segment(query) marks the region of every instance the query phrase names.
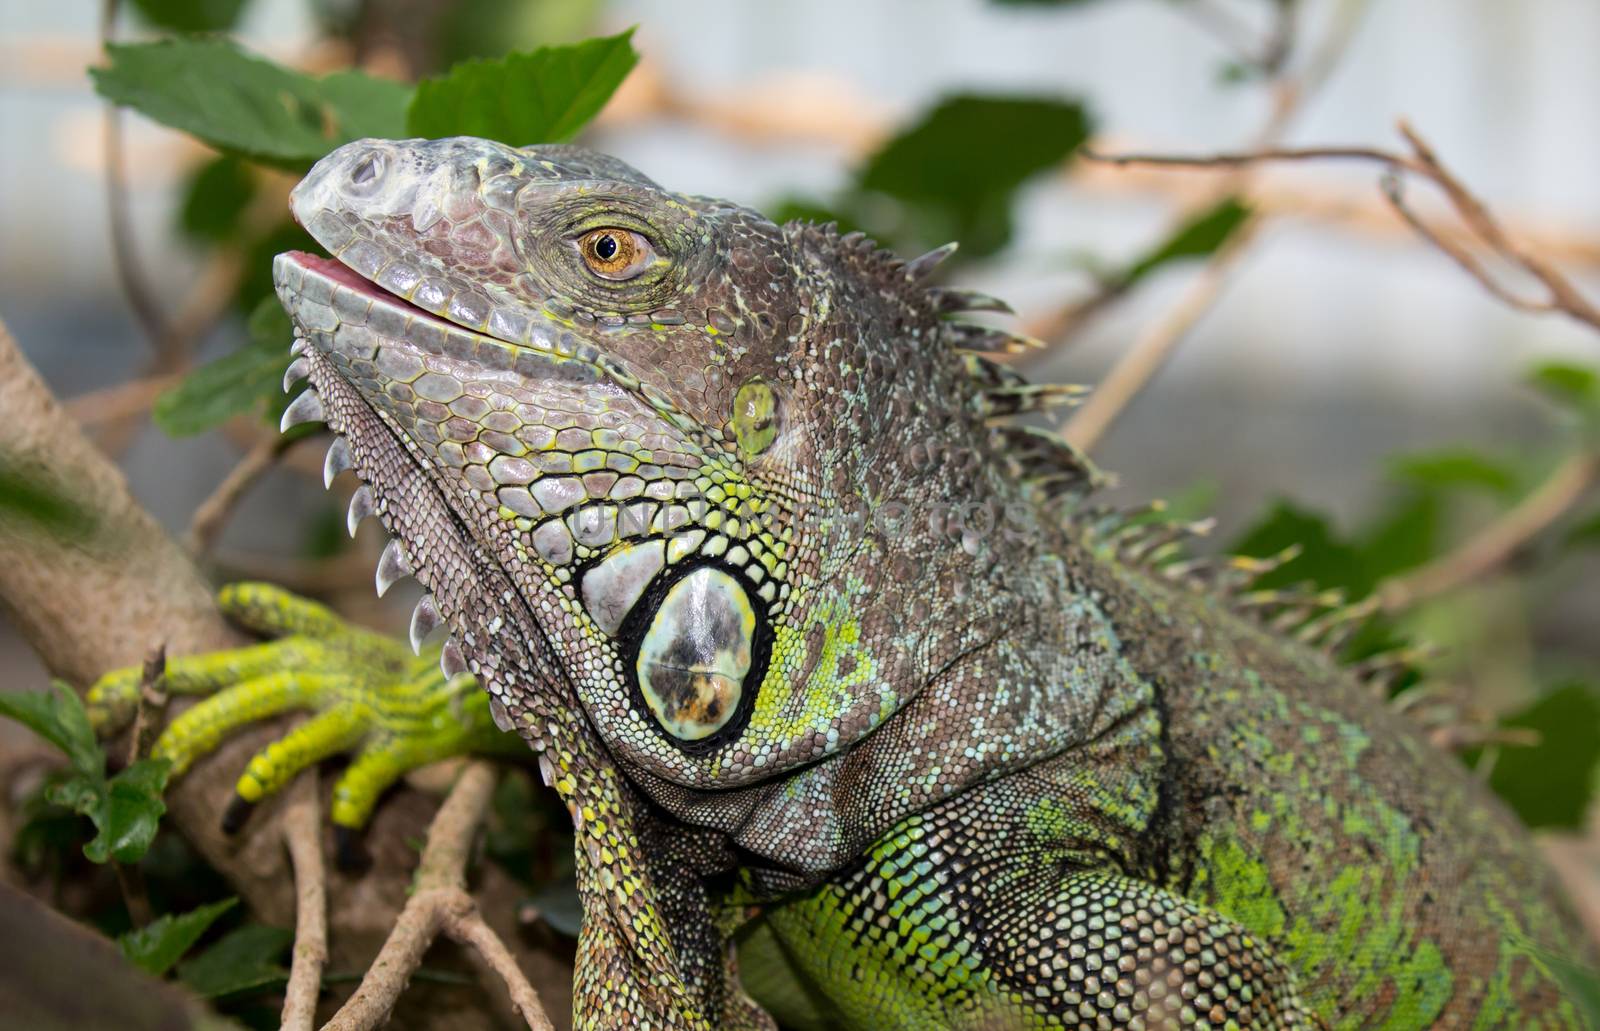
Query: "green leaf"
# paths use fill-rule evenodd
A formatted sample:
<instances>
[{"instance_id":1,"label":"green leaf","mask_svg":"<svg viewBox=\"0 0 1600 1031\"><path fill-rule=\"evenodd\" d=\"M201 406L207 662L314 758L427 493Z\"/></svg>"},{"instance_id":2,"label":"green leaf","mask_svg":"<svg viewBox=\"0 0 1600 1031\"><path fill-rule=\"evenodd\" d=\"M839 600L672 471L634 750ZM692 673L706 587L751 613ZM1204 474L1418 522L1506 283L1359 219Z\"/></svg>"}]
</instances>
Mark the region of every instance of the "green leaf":
<instances>
[{"instance_id":1,"label":"green leaf","mask_svg":"<svg viewBox=\"0 0 1600 1031\"><path fill-rule=\"evenodd\" d=\"M233 28L249 0L131 0L132 6L146 22L158 28L179 32L220 32Z\"/></svg>"},{"instance_id":2,"label":"green leaf","mask_svg":"<svg viewBox=\"0 0 1600 1031\"><path fill-rule=\"evenodd\" d=\"M0 691L0 714L20 722L65 754L77 774L95 777L103 776L105 760L79 696L67 684L54 680L50 689L38 691Z\"/></svg>"},{"instance_id":3,"label":"green leaf","mask_svg":"<svg viewBox=\"0 0 1600 1031\"><path fill-rule=\"evenodd\" d=\"M1148 254L1131 265L1120 279L1124 288L1132 286L1160 267L1174 261L1209 256L1222 246L1250 217L1251 209L1236 197L1228 197L1210 209L1194 217Z\"/></svg>"},{"instance_id":4,"label":"green leaf","mask_svg":"<svg viewBox=\"0 0 1600 1031\"><path fill-rule=\"evenodd\" d=\"M1551 396L1569 403L1591 405L1600 399L1600 378L1593 369L1583 366L1560 362L1549 362L1536 366L1529 375L1529 383Z\"/></svg>"},{"instance_id":5,"label":"green leaf","mask_svg":"<svg viewBox=\"0 0 1600 1031\"><path fill-rule=\"evenodd\" d=\"M339 142L365 138L399 138L405 136L406 112L414 97L414 88L408 84L369 75L356 69L345 69L325 75L316 84L321 95L338 120Z\"/></svg>"},{"instance_id":6,"label":"green leaf","mask_svg":"<svg viewBox=\"0 0 1600 1031\"><path fill-rule=\"evenodd\" d=\"M272 300L276 304L276 293L272 280L273 261L276 255L292 249L320 253L321 247L306 231L290 218L284 217L265 232L249 241L244 249L243 261L244 267L234 298L235 308L249 319L266 300Z\"/></svg>"},{"instance_id":7,"label":"green leaf","mask_svg":"<svg viewBox=\"0 0 1600 1031\"><path fill-rule=\"evenodd\" d=\"M1419 487L1433 489L1479 488L1496 494L1507 495L1515 490L1518 481L1514 469L1505 463L1470 449L1458 448L1395 457L1389 461L1391 475Z\"/></svg>"},{"instance_id":8,"label":"green leaf","mask_svg":"<svg viewBox=\"0 0 1600 1031\"><path fill-rule=\"evenodd\" d=\"M1414 492L1396 499L1372 525L1362 533L1358 544L1362 572L1371 586L1396 573L1420 566L1438 553L1444 502L1436 492Z\"/></svg>"},{"instance_id":9,"label":"green leaf","mask_svg":"<svg viewBox=\"0 0 1600 1031\"><path fill-rule=\"evenodd\" d=\"M229 239L238 233L244 212L255 193L255 181L245 164L231 155L219 155L199 166L190 177L184 188L178 227L192 240L208 243L216 243Z\"/></svg>"},{"instance_id":10,"label":"green leaf","mask_svg":"<svg viewBox=\"0 0 1600 1031\"><path fill-rule=\"evenodd\" d=\"M1581 521L1570 530L1565 542L1570 546L1582 546L1591 547L1600 545L1600 514L1596 514Z\"/></svg>"},{"instance_id":11,"label":"green leaf","mask_svg":"<svg viewBox=\"0 0 1600 1031\"><path fill-rule=\"evenodd\" d=\"M1296 558L1255 581L1260 588L1283 587L1306 581L1321 589L1343 588L1352 599L1366 594L1372 587L1371 577L1365 572L1363 557L1356 547L1335 533L1326 518L1281 498L1228 549L1237 554L1256 557L1269 557L1295 545L1301 550Z\"/></svg>"},{"instance_id":12,"label":"green leaf","mask_svg":"<svg viewBox=\"0 0 1600 1031\"><path fill-rule=\"evenodd\" d=\"M238 898L231 898L179 915L165 914L144 927L124 933L117 938L118 947L130 961L152 975L161 976L176 963L204 934L217 919L236 905Z\"/></svg>"},{"instance_id":13,"label":"green leaf","mask_svg":"<svg viewBox=\"0 0 1600 1031\"><path fill-rule=\"evenodd\" d=\"M604 0L561 0L557 3L522 0L456 0L443 8L435 23L434 58L442 69L471 58L498 58L514 51L530 49L536 46L580 41L591 34Z\"/></svg>"},{"instance_id":14,"label":"green leaf","mask_svg":"<svg viewBox=\"0 0 1600 1031\"><path fill-rule=\"evenodd\" d=\"M233 931L194 958L181 963L178 968L179 978L201 997L212 998L280 984L287 978L288 972L278 961L293 939L293 933L284 929L258 924L248 924Z\"/></svg>"},{"instance_id":15,"label":"green leaf","mask_svg":"<svg viewBox=\"0 0 1600 1031\"><path fill-rule=\"evenodd\" d=\"M283 373L289 361L288 349L293 339L293 326L274 296L262 300L247 322L250 342L239 350L199 368L157 398L152 411L153 421L171 436L186 436L202 432L249 411L280 390Z\"/></svg>"},{"instance_id":16,"label":"green leaf","mask_svg":"<svg viewBox=\"0 0 1600 1031\"><path fill-rule=\"evenodd\" d=\"M171 762L165 759L144 759L127 767L109 781L99 783L91 793L77 793L71 807L90 818L99 832L84 848L84 855L96 864L112 860L123 864L135 862L144 856L158 829L160 818L167 811L162 795L171 771Z\"/></svg>"},{"instance_id":17,"label":"green leaf","mask_svg":"<svg viewBox=\"0 0 1600 1031\"><path fill-rule=\"evenodd\" d=\"M1588 367L1560 362L1551 362L1536 366L1529 376L1530 385L1576 416L1587 432L1600 432L1600 374Z\"/></svg>"},{"instance_id":18,"label":"green leaf","mask_svg":"<svg viewBox=\"0 0 1600 1031\"><path fill-rule=\"evenodd\" d=\"M349 70L319 80L242 51L232 43L219 38L194 38L108 46L109 66L89 69L99 95L117 104L135 109L156 121L191 134L221 150L292 169L303 169L338 145L361 136L403 137L409 88Z\"/></svg>"},{"instance_id":19,"label":"green leaf","mask_svg":"<svg viewBox=\"0 0 1600 1031\"><path fill-rule=\"evenodd\" d=\"M423 80L418 86L407 115L408 134L427 137L475 135L517 146L570 140L598 113L637 62L629 30L615 36L592 39L568 46L541 48L530 53L515 53L500 59L480 59L459 63L442 76Z\"/></svg>"},{"instance_id":20,"label":"green leaf","mask_svg":"<svg viewBox=\"0 0 1600 1031\"><path fill-rule=\"evenodd\" d=\"M1540 744L1530 747L1503 747L1489 778L1490 785L1518 814L1529 827L1581 828L1592 796L1592 781L1600 751L1600 701L1591 685L1571 683L1548 694L1525 709L1501 721L1505 727L1531 728L1539 733Z\"/></svg>"},{"instance_id":21,"label":"green leaf","mask_svg":"<svg viewBox=\"0 0 1600 1031\"><path fill-rule=\"evenodd\" d=\"M913 206L927 242L954 233L970 256L991 253L1010 239L1012 201L1017 188L1035 174L1063 163L1089 135L1092 122L1082 103L1050 97L1027 96L956 95L948 97L884 145L859 171L859 188L887 195Z\"/></svg>"}]
</instances>

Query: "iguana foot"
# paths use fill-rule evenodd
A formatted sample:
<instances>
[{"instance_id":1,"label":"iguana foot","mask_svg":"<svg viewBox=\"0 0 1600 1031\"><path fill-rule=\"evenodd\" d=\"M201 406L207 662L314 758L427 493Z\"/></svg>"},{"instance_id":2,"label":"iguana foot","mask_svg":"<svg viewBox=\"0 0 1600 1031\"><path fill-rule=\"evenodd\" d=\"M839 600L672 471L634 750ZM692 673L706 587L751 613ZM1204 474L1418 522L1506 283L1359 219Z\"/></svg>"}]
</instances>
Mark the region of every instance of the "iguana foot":
<instances>
[{"instance_id":1,"label":"iguana foot","mask_svg":"<svg viewBox=\"0 0 1600 1031\"><path fill-rule=\"evenodd\" d=\"M355 752L334 787L331 818L347 845L352 832L363 828L382 793L408 771L445 758L472 753L520 753L521 741L496 729L485 696L470 673L447 677L440 669L438 648L415 654L402 642L346 623L327 608L265 583L239 583L221 589L218 605L232 621L273 641L242 648L169 660L165 684L171 694L210 695L174 718L156 741L152 755L172 761L175 778L232 734L258 720L301 709L314 715L254 755L235 785L236 797L222 818L225 832L236 832L259 801L278 791L308 766L338 753ZM141 670L135 667L109 672L91 687L86 700L91 721L102 735L116 732L132 718L137 704Z\"/></svg>"}]
</instances>

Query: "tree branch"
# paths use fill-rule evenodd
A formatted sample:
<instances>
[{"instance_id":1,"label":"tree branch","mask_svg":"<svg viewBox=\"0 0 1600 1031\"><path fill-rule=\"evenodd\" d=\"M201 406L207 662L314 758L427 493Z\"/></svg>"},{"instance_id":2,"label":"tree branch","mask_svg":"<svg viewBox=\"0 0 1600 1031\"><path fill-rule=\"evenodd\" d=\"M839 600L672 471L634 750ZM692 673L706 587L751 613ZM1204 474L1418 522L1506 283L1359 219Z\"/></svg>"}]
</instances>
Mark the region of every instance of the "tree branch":
<instances>
[{"instance_id":1,"label":"tree branch","mask_svg":"<svg viewBox=\"0 0 1600 1031\"><path fill-rule=\"evenodd\" d=\"M283 836L293 867L297 899L293 956L281 1019L281 1031L309 1031L313 1028L322 975L328 956L326 900L326 877L322 848L322 821L317 770L313 768L302 773L288 790L281 821Z\"/></svg>"},{"instance_id":2,"label":"tree branch","mask_svg":"<svg viewBox=\"0 0 1600 1031\"><path fill-rule=\"evenodd\" d=\"M1241 168L1269 162L1348 160L1380 164L1387 172L1379 182L1388 205L1421 237L1460 266L1490 294L1516 310L1536 314L1563 314L1600 331L1600 311L1561 270L1509 234L1485 203L1439 160L1434 149L1403 120L1397 129L1411 151L1405 154L1364 146L1341 147L1267 148L1246 152L1191 156L1148 154L1102 155L1087 151L1087 159L1120 166L1141 165L1175 168ZM1458 237L1440 230L1416 214L1404 198L1404 178L1409 175L1424 179L1439 188L1467 232ZM1472 249L1472 244L1527 274L1545 288L1545 297L1528 297L1498 279Z\"/></svg>"},{"instance_id":3,"label":"tree branch","mask_svg":"<svg viewBox=\"0 0 1600 1031\"><path fill-rule=\"evenodd\" d=\"M1144 389L1221 294L1232 269L1254 239L1263 219L1259 213L1251 212L1224 245L1211 254L1197 281L1176 307L1151 326L1117 362L1085 404L1068 421L1062 435L1082 451L1090 451L1137 395ZM1324 84L1344 53L1365 8L1365 0L1346 0L1336 23L1298 76L1279 76L1273 80L1273 104L1267 120L1258 134L1259 146L1266 147L1280 139L1309 98ZM1226 197L1246 193L1252 176L1247 163L1240 163L1219 187L1180 213L1173 228ZM1113 288L1104 288L1104 297L1071 303L1048 324L1075 329L1085 315L1114 299ZM1285 21L1281 26L1286 33L1293 25ZM1085 157L1096 159L1092 151L1083 151ZM1286 57L1289 39L1283 40Z\"/></svg>"},{"instance_id":4,"label":"tree branch","mask_svg":"<svg viewBox=\"0 0 1600 1031\"><path fill-rule=\"evenodd\" d=\"M1474 582L1509 565L1527 544L1557 521L1594 488L1600 477L1600 455L1585 451L1565 459L1543 483L1507 513L1452 552L1416 570L1394 577L1379 586L1376 592L1382 610L1392 612L1406 609L1417 603Z\"/></svg>"},{"instance_id":5,"label":"tree branch","mask_svg":"<svg viewBox=\"0 0 1600 1031\"><path fill-rule=\"evenodd\" d=\"M1211 309L1227 283L1234 268L1255 234L1257 225L1254 221L1241 225L1223 246L1212 256L1182 299L1144 332L1088 396L1063 429L1063 437L1082 452L1091 451L1136 395L1145 387L1201 318Z\"/></svg>"},{"instance_id":6,"label":"tree branch","mask_svg":"<svg viewBox=\"0 0 1600 1031\"><path fill-rule=\"evenodd\" d=\"M416 873L411 895L377 957L355 992L324 1027L324 1031L369 1031L384 1024L430 946L441 932L459 943L474 947L503 981L523 1020L535 1031L554 1031L538 996L501 939L487 926L466 886L466 870L475 836L491 800L496 777L493 765L483 761L467 763L433 821Z\"/></svg>"},{"instance_id":7,"label":"tree branch","mask_svg":"<svg viewBox=\"0 0 1600 1031\"><path fill-rule=\"evenodd\" d=\"M279 436L263 438L246 454L207 498L195 509L184 543L192 555L203 556L208 553L235 508L246 492L271 470L281 455L296 442Z\"/></svg>"}]
</instances>

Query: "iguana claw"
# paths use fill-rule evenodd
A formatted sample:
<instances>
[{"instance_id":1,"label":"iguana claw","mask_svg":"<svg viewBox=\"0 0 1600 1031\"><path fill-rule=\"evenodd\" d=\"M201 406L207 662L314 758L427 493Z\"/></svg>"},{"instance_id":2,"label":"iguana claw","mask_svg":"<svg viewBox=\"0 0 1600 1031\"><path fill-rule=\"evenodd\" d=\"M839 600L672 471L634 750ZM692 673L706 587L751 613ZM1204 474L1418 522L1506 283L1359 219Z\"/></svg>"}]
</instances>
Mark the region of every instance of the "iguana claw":
<instances>
[{"instance_id":1,"label":"iguana claw","mask_svg":"<svg viewBox=\"0 0 1600 1031\"><path fill-rule=\"evenodd\" d=\"M210 695L176 716L157 739L152 755L170 760L176 777L232 734L254 722L299 709L313 715L254 755L240 776L222 825L230 834L241 827L256 803L278 791L309 765L339 753L356 753L334 785L331 818L335 826L352 831L363 828L381 794L408 771L441 759L471 753L524 754L520 739L501 733L494 725L486 696L469 673L447 677L440 668L438 647L413 654L408 644L348 624L324 607L266 583L240 583L223 588L218 597L221 610L239 625L275 640L234 650L170 659L165 676L172 694ZM113 733L128 723L136 709L140 670L133 668L109 672L90 688L87 701L91 721L101 735Z\"/></svg>"}]
</instances>

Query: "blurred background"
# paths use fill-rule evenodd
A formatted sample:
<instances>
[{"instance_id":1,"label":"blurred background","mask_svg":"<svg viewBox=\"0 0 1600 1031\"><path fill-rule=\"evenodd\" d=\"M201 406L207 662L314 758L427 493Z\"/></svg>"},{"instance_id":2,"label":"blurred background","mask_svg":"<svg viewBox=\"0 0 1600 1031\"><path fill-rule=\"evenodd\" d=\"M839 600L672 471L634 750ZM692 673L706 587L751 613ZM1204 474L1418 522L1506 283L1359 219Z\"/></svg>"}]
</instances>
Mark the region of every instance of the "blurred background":
<instances>
[{"instance_id":1,"label":"blurred background","mask_svg":"<svg viewBox=\"0 0 1600 1031\"><path fill-rule=\"evenodd\" d=\"M1018 360L1032 378L1096 384L1128 354L1171 346L1171 358L1094 442L1093 458L1116 476L1113 503L1168 497L1176 514L1219 520L1201 547L1268 553L1296 541L1307 550L1281 580L1344 589L1350 597L1447 557L1522 506L1569 456L1594 449L1596 328L1561 315L1514 312L1394 214L1372 162L1292 162L1236 171L1110 167L1070 155L1082 137L1098 151L1203 154L1276 145L1356 144L1404 151L1395 120L1406 118L1517 239L1600 297L1600 135L1587 129L1600 94L1600 7L1580 0L1509 4L1496 0L805 0L461 0L149 0L126 4L109 31L123 41L151 38L174 17L229 31L248 49L309 72L357 64L378 75L415 80L467 57L572 41L633 26L641 62L583 138L675 189L727 197L773 214L841 218L910 255L958 236L964 245L948 276L1009 300L1020 314L1006 323L1046 342ZM50 384L124 466L135 493L175 534L275 429L257 413L163 422L160 399L192 368L247 348L246 318L266 291L267 256L297 240L281 206L292 177L224 161L191 138L126 112L114 136L85 69L99 62L106 6L87 0L0 0L0 313ZM1543 745L1472 754L1529 822L1564 833L1585 830L1600 736L1600 519L1586 481L1474 584L1399 610L1369 635L1368 649L1423 638L1440 646L1421 672L1457 688L1481 719L1532 728ZM342 497L317 483L320 448L286 452L198 544L218 579L262 575L331 599L358 618L398 627L411 598L378 608L369 586L377 541L344 542ZM0 625L0 681L35 687L43 674L20 642ZM1440 233L1460 235L1460 218L1420 181L1406 198ZM1485 268L1521 294L1540 295L1523 271L1489 257ZM1551 847L1585 877L1589 853L1575 837Z\"/></svg>"}]
</instances>

